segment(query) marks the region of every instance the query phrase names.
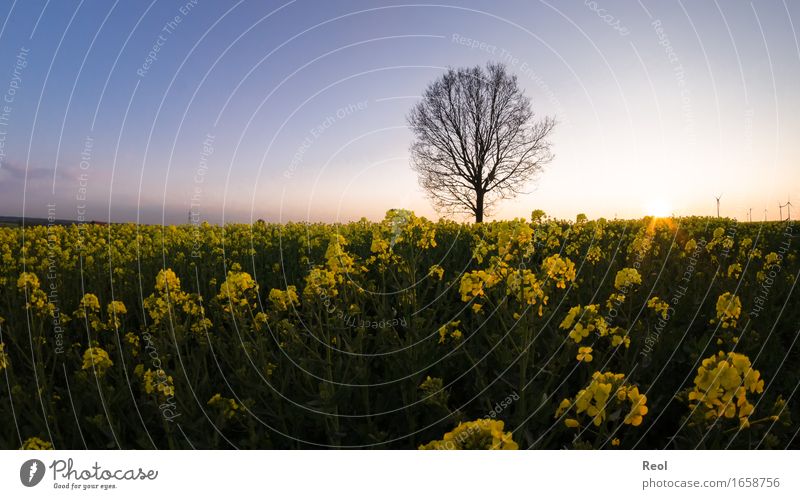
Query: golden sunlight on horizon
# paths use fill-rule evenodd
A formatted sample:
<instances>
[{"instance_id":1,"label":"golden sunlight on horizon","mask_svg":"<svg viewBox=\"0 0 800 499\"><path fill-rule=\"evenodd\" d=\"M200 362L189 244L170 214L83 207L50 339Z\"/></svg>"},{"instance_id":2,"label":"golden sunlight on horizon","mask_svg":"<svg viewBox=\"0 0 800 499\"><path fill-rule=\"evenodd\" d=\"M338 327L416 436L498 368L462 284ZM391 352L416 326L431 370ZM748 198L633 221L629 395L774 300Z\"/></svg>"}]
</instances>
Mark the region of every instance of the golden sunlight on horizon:
<instances>
[{"instance_id":1,"label":"golden sunlight on horizon","mask_svg":"<svg viewBox=\"0 0 800 499\"><path fill-rule=\"evenodd\" d=\"M644 208L645 214L646 215L662 218L668 217L672 215L672 206L668 201L661 197L657 197L648 201Z\"/></svg>"}]
</instances>

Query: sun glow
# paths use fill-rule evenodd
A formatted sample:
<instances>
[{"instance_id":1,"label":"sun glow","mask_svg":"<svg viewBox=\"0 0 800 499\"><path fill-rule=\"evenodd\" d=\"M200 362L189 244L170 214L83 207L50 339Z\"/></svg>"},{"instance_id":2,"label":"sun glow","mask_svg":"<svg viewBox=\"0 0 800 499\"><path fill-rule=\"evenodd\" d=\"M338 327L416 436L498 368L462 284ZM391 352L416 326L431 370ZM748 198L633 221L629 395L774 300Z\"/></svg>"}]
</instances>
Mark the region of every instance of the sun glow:
<instances>
[{"instance_id":1,"label":"sun glow","mask_svg":"<svg viewBox=\"0 0 800 499\"><path fill-rule=\"evenodd\" d=\"M645 208L646 215L657 217L667 217L671 216L672 209L670 205L667 201L662 198L655 198L650 200L647 204Z\"/></svg>"}]
</instances>

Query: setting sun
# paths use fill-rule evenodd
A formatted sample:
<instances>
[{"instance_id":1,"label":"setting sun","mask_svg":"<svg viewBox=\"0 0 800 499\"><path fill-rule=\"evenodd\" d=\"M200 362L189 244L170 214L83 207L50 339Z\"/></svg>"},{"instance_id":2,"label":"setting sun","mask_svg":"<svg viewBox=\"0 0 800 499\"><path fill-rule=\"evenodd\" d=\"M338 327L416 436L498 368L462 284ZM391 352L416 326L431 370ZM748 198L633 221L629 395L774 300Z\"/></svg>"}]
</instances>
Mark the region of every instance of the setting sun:
<instances>
[{"instance_id":1,"label":"setting sun","mask_svg":"<svg viewBox=\"0 0 800 499\"><path fill-rule=\"evenodd\" d=\"M649 201L646 206L645 210L645 214L650 216L661 217L667 217L671 216L672 209L670 205L667 201L662 198L656 198Z\"/></svg>"}]
</instances>

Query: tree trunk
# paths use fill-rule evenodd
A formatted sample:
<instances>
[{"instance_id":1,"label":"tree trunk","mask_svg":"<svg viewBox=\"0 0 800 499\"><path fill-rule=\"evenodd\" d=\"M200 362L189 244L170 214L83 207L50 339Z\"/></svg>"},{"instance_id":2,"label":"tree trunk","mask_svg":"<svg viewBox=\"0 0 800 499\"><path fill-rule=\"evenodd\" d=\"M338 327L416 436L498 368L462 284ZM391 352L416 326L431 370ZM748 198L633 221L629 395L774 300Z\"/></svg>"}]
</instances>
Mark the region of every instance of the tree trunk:
<instances>
[{"instance_id":1,"label":"tree trunk","mask_svg":"<svg viewBox=\"0 0 800 499\"><path fill-rule=\"evenodd\" d=\"M476 204L475 213L476 223L480 223L483 222L484 208L484 192L480 190L476 190Z\"/></svg>"}]
</instances>

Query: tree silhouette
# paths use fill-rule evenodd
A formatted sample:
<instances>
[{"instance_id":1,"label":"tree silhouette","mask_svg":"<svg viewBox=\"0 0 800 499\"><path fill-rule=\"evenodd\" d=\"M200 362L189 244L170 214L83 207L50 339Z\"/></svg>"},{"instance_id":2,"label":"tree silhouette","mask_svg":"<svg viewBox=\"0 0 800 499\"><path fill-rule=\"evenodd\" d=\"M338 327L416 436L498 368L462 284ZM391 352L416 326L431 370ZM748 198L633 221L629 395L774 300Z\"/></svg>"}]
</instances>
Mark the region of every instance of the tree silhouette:
<instances>
[{"instance_id":1,"label":"tree silhouette","mask_svg":"<svg viewBox=\"0 0 800 499\"><path fill-rule=\"evenodd\" d=\"M419 175L421 185L438 208L446 211L471 213L481 223L488 210L500 200L512 198L522 193L524 187L553 157L547 140L556 123L550 116L535 122L530 100L518 86L517 77L508 73L504 65L490 63L483 67L451 69L428 86L421 101L414 106L406 119L415 137L411 149L411 166Z\"/></svg>"}]
</instances>

